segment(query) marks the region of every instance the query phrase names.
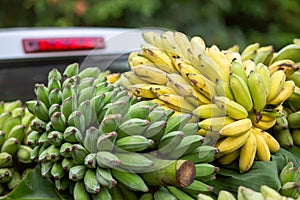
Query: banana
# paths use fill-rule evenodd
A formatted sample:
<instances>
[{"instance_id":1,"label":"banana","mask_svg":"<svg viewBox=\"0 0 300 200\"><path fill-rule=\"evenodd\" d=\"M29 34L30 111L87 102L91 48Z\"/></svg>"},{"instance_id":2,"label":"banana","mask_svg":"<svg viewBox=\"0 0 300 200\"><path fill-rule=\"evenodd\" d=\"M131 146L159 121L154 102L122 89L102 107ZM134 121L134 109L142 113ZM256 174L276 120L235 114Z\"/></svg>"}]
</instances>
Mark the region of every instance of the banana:
<instances>
[{"instance_id":1,"label":"banana","mask_svg":"<svg viewBox=\"0 0 300 200\"><path fill-rule=\"evenodd\" d=\"M97 143L97 147L98 151L111 151L113 150L115 141L118 135L118 133L114 131L111 132L102 134L101 134L96 141Z\"/></svg>"},{"instance_id":2,"label":"banana","mask_svg":"<svg viewBox=\"0 0 300 200\"><path fill-rule=\"evenodd\" d=\"M159 99L167 103L173 107L178 109L175 110L186 112L190 113L194 110L195 106L190 103L183 97L179 95L169 94L165 94L163 95L159 95L158 98Z\"/></svg>"},{"instance_id":3,"label":"banana","mask_svg":"<svg viewBox=\"0 0 300 200\"><path fill-rule=\"evenodd\" d=\"M16 153L17 158L19 162L23 163L27 164L25 163L30 163L32 162L31 157L32 148L28 146L24 145L20 145L19 148Z\"/></svg>"},{"instance_id":4,"label":"banana","mask_svg":"<svg viewBox=\"0 0 300 200\"><path fill-rule=\"evenodd\" d=\"M175 148L177 146L180 144L184 137L184 133L181 131L173 131L166 134L160 139L158 146L158 154L164 157L164 156L168 156ZM168 159L170 159L169 157Z\"/></svg>"},{"instance_id":5,"label":"banana","mask_svg":"<svg viewBox=\"0 0 300 200\"><path fill-rule=\"evenodd\" d=\"M21 142L21 140L20 142L17 138L11 137L7 139L6 139L3 144L1 148L1 152L6 152L12 155L14 155L16 153L20 146Z\"/></svg>"},{"instance_id":6,"label":"banana","mask_svg":"<svg viewBox=\"0 0 300 200\"><path fill-rule=\"evenodd\" d=\"M0 181L1 185L5 183L7 183L11 180L13 175L12 168L1 168L0 171Z\"/></svg>"},{"instance_id":7,"label":"banana","mask_svg":"<svg viewBox=\"0 0 300 200\"><path fill-rule=\"evenodd\" d=\"M171 116L166 122L166 127L164 133L167 134L173 131L176 131L182 129L188 122L191 118L192 116L190 114L184 113L182 113L175 116Z\"/></svg>"},{"instance_id":8,"label":"banana","mask_svg":"<svg viewBox=\"0 0 300 200\"><path fill-rule=\"evenodd\" d=\"M210 131L216 132L220 131L223 127L231 123L235 122L236 121L232 118L227 116L223 117L214 117L205 119L199 122L198 125L201 128Z\"/></svg>"},{"instance_id":9,"label":"banana","mask_svg":"<svg viewBox=\"0 0 300 200\"><path fill-rule=\"evenodd\" d=\"M62 132L66 129L67 125L67 120L65 116L64 116L62 112L55 112L50 118L51 123L53 128L54 128L54 130Z\"/></svg>"},{"instance_id":10,"label":"banana","mask_svg":"<svg viewBox=\"0 0 300 200\"><path fill-rule=\"evenodd\" d=\"M84 159L89 153L85 147L80 144L73 144L72 146L71 155L74 160L79 164L84 164Z\"/></svg>"},{"instance_id":11,"label":"banana","mask_svg":"<svg viewBox=\"0 0 300 200\"><path fill-rule=\"evenodd\" d=\"M248 77L248 83L249 89L251 96L254 110L257 112L261 111L266 105L267 101L267 91L266 91L263 78L255 71L251 71Z\"/></svg>"},{"instance_id":12,"label":"banana","mask_svg":"<svg viewBox=\"0 0 300 200\"><path fill-rule=\"evenodd\" d=\"M74 199L75 200L88 200L90 199L89 195L90 194L86 191L85 186L83 181L76 181L73 191L73 194L72 192Z\"/></svg>"},{"instance_id":13,"label":"banana","mask_svg":"<svg viewBox=\"0 0 300 200\"><path fill-rule=\"evenodd\" d=\"M300 71L298 71L300 70L296 71L292 74L288 76L287 77L288 80L293 80L298 87L300 87Z\"/></svg>"},{"instance_id":14,"label":"banana","mask_svg":"<svg viewBox=\"0 0 300 200\"><path fill-rule=\"evenodd\" d=\"M230 100L234 100L234 97L230 88L229 83L218 79L219 80L216 80L215 88L217 96L224 96L230 99Z\"/></svg>"},{"instance_id":15,"label":"banana","mask_svg":"<svg viewBox=\"0 0 300 200\"><path fill-rule=\"evenodd\" d=\"M12 117L12 112L2 112L0 115L0 129L2 130L4 126L4 125L10 117L11 119Z\"/></svg>"},{"instance_id":16,"label":"banana","mask_svg":"<svg viewBox=\"0 0 300 200\"><path fill-rule=\"evenodd\" d=\"M257 51L256 56L255 54L254 62L257 64L261 63L267 65L269 64L274 54L274 49L272 45L267 45L269 46L263 46L258 48Z\"/></svg>"},{"instance_id":17,"label":"banana","mask_svg":"<svg viewBox=\"0 0 300 200\"><path fill-rule=\"evenodd\" d=\"M7 138L13 137L16 138L20 141L24 141L23 140L25 137L26 133L26 129L27 127L25 125L21 124L17 125L15 125L10 131L9 133L8 131Z\"/></svg>"},{"instance_id":18,"label":"banana","mask_svg":"<svg viewBox=\"0 0 300 200\"><path fill-rule=\"evenodd\" d=\"M136 85L132 85L128 87L129 91L130 91L136 96L148 99L151 99L156 98L156 95L151 91L151 87L153 87L148 85L149 84L134 84Z\"/></svg>"},{"instance_id":19,"label":"banana","mask_svg":"<svg viewBox=\"0 0 300 200\"><path fill-rule=\"evenodd\" d=\"M247 200L255 199L260 200L264 200L264 199L261 193L248 188L243 186L239 186L238 188L238 192L237 197L238 199Z\"/></svg>"},{"instance_id":20,"label":"banana","mask_svg":"<svg viewBox=\"0 0 300 200\"><path fill-rule=\"evenodd\" d=\"M79 66L78 63L74 63L69 65L64 69L62 76L65 77L69 78L77 75L79 70Z\"/></svg>"},{"instance_id":21,"label":"banana","mask_svg":"<svg viewBox=\"0 0 300 200\"><path fill-rule=\"evenodd\" d=\"M96 153L98 151L97 146L97 140L99 136L99 129L95 128L97 127L92 126L85 131L85 136L83 142L84 147L91 153Z\"/></svg>"},{"instance_id":22,"label":"banana","mask_svg":"<svg viewBox=\"0 0 300 200\"><path fill-rule=\"evenodd\" d=\"M246 72L242 64L239 62L235 60L233 61L232 62L230 68L230 72L238 76L247 84L248 84L248 80Z\"/></svg>"},{"instance_id":23,"label":"banana","mask_svg":"<svg viewBox=\"0 0 300 200\"><path fill-rule=\"evenodd\" d=\"M281 104L282 103L289 98L290 95L294 92L295 88L295 83L293 81L289 80L287 81L285 81L285 82L282 89L281 89L276 97L268 102L268 104L277 105Z\"/></svg>"},{"instance_id":24,"label":"banana","mask_svg":"<svg viewBox=\"0 0 300 200\"><path fill-rule=\"evenodd\" d=\"M242 62L242 64L244 68L244 69L246 72L247 76L248 76L250 72L255 70L256 65L253 60L246 60Z\"/></svg>"},{"instance_id":25,"label":"banana","mask_svg":"<svg viewBox=\"0 0 300 200\"><path fill-rule=\"evenodd\" d=\"M297 167L295 167L293 162L292 161L288 161L285 165L281 170L279 174L279 178L281 182L281 186L282 185L288 182L292 182L296 172L298 170Z\"/></svg>"},{"instance_id":26,"label":"banana","mask_svg":"<svg viewBox=\"0 0 300 200\"><path fill-rule=\"evenodd\" d=\"M288 45L284 47L278 52L274 56L270 62L270 64L271 64L277 61L287 59L291 59L296 63L300 61L299 56L299 49L300 51L299 45L295 44L288 44Z\"/></svg>"},{"instance_id":27,"label":"banana","mask_svg":"<svg viewBox=\"0 0 300 200\"><path fill-rule=\"evenodd\" d=\"M139 79L146 81L148 83L152 83L161 85L165 85L167 82L168 81L166 76L167 74L167 72L166 72L161 69L160 69L145 65L137 65L131 69Z\"/></svg>"},{"instance_id":28,"label":"banana","mask_svg":"<svg viewBox=\"0 0 300 200\"><path fill-rule=\"evenodd\" d=\"M122 171L115 169L111 169L112 174L115 179L119 182L126 186L128 188L134 191L148 192L149 190L149 189L142 178L137 174L135 173L131 173L126 171Z\"/></svg>"},{"instance_id":29,"label":"banana","mask_svg":"<svg viewBox=\"0 0 300 200\"><path fill-rule=\"evenodd\" d=\"M100 122L99 128L99 132L102 133L109 133L115 131L116 131L120 124L122 119L122 115L120 114L108 114L110 115L106 115L104 119Z\"/></svg>"},{"instance_id":30,"label":"banana","mask_svg":"<svg viewBox=\"0 0 300 200\"><path fill-rule=\"evenodd\" d=\"M207 48L208 55L224 70L227 76L229 76L230 72L231 60L227 58L224 52L219 49L216 45L213 45L209 48Z\"/></svg>"},{"instance_id":31,"label":"banana","mask_svg":"<svg viewBox=\"0 0 300 200\"><path fill-rule=\"evenodd\" d=\"M242 173L244 173L248 171L252 166L253 165L256 154L257 148L257 143L255 135L254 135L251 130L250 133L249 137L245 143L241 148L240 150L239 167L239 171Z\"/></svg>"},{"instance_id":32,"label":"banana","mask_svg":"<svg viewBox=\"0 0 300 200\"><path fill-rule=\"evenodd\" d=\"M17 187L17 186L22 180L22 178L19 172L17 171L12 171L12 177L10 181L8 182L7 183L7 188L11 190L12 190Z\"/></svg>"},{"instance_id":33,"label":"banana","mask_svg":"<svg viewBox=\"0 0 300 200\"><path fill-rule=\"evenodd\" d=\"M256 154L257 158L261 161L270 161L271 157L270 149L269 148L266 142L262 136L255 131L251 132L253 133L256 139L257 145Z\"/></svg>"},{"instance_id":34,"label":"banana","mask_svg":"<svg viewBox=\"0 0 300 200\"><path fill-rule=\"evenodd\" d=\"M276 152L280 149L280 145L276 139L269 133L266 131L260 129L256 127L253 127L253 131L254 131L258 134L262 136L266 142L269 148L271 153L275 153Z\"/></svg>"},{"instance_id":35,"label":"banana","mask_svg":"<svg viewBox=\"0 0 300 200\"><path fill-rule=\"evenodd\" d=\"M141 48L143 56L144 56L156 64L157 68L163 70L161 71L165 71L167 73L178 73L173 64L171 59L165 52L158 48L152 45L148 44L143 44Z\"/></svg>"},{"instance_id":36,"label":"banana","mask_svg":"<svg viewBox=\"0 0 300 200\"><path fill-rule=\"evenodd\" d=\"M215 158L215 156L219 151L216 147L207 145L202 145L189 154L182 156L181 159L186 160L190 160L195 163L201 163L208 162L208 163L213 161Z\"/></svg>"},{"instance_id":37,"label":"banana","mask_svg":"<svg viewBox=\"0 0 300 200\"><path fill-rule=\"evenodd\" d=\"M213 200L213 198L212 197L208 195L203 193L199 193L197 196L197 199L200 200Z\"/></svg>"},{"instance_id":38,"label":"banana","mask_svg":"<svg viewBox=\"0 0 300 200\"><path fill-rule=\"evenodd\" d=\"M12 167L13 163L13 159L12 155L6 152L1 152L0 155L0 168L11 167Z\"/></svg>"},{"instance_id":39,"label":"banana","mask_svg":"<svg viewBox=\"0 0 300 200\"><path fill-rule=\"evenodd\" d=\"M50 105L55 104L60 104L62 101L62 94L61 90L60 90L56 88L57 89L52 90L49 94L49 101Z\"/></svg>"},{"instance_id":40,"label":"banana","mask_svg":"<svg viewBox=\"0 0 300 200\"><path fill-rule=\"evenodd\" d=\"M273 132L273 134L277 141L279 142L280 146L287 148L287 149L293 147L294 145L293 137L289 129L285 129L277 128L275 125L272 130Z\"/></svg>"},{"instance_id":41,"label":"banana","mask_svg":"<svg viewBox=\"0 0 300 200\"><path fill-rule=\"evenodd\" d=\"M139 135L143 133L148 127L150 124L151 123L147 120L146 119L132 118L120 124L117 130L119 138L127 135Z\"/></svg>"},{"instance_id":42,"label":"banana","mask_svg":"<svg viewBox=\"0 0 300 200\"><path fill-rule=\"evenodd\" d=\"M300 129L293 129L291 132L294 144L299 145L300 145Z\"/></svg>"},{"instance_id":43,"label":"banana","mask_svg":"<svg viewBox=\"0 0 300 200\"><path fill-rule=\"evenodd\" d=\"M100 185L108 188L109 189L110 189L117 184L117 182L112 176L110 169L105 169L98 166L96 169L96 178L100 184Z\"/></svg>"},{"instance_id":44,"label":"banana","mask_svg":"<svg viewBox=\"0 0 300 200\"><path fill-rule=\"evenodd\" d=\"M245 107L238 103L229 99L229 98L222 96L216 96L212 98L212 102L218 106L219 108L224 109L226 114L234 119L242 119L247 117L248 115L248 113Z\"/></svg>"},{"instance_id":45,"label":"banana","mask_svg":"<svg viewBox=\"0 0 300 200\"><path fill-rule=\"evenodd\" d=\"M96 87L97 86L93 85L92 86L84 88L81 90L79 92L77 100L77 104L79 105L83 102L85 102L85 101L90 99L95 96L96 92Z\"/></svg>"},{"instance_id":46,"label":"banana","mask_svg":"<svg viewBox=\"0 0 300 200\"><path fill-rule=\"evenodd\" d=\"M154 145L154 141L145 137L141 135L132 135L128 136L118 139L115 144L116 146L117 147L125 151L129 151L133 152L142 151Z\"/></svg>"},{"instance_id":47,"label":"banana","mask_svg":"<svg viewBox=\"0 0 300 200\"><path fill-rule=\"evenodd\" d=\"M299 122L300 116L300 111L299 111L292 113L287 116L288 124L289 127L295 129L300 128Z\"/></svg>"},{"instance_id":48,"label":"banana","mask_svg":"<svg viewBox=\"0 0 300 200\"><path fill-rule=\"evenodd\" d=\"M100 184L97 180L96 175L96 171L95 171L91 169L87 169L87 171L85 173L83 180L86 191L91 194L96 194L100 192Z\"/></svg>"},{"instance_id":49,"label":"banana","mask_svg":"<svg viewBox=\"0 0 300 200\"><path fill-rule=\"evenodd\" d=\"M170 57L184 57L184 53L180 48L176 40L175 39L175 32L171 31L164 31L164 32L160 34L161 39L162 47L165 53Z\"/></svg>"},{"instance_id":50,"label":"banana","mask_svg":"<svg viewBox=\"0 0 300 200\"><path fill-rule=\"evenodd\" d=\"M174 39L178 46L181 51L183 58L187 59L189 58L188 53L187 55L188 50L192 48L189 38L185 34L181 32L175 31L174 34Z\"/></svg>"},{"instance_id":51,"label":"banana","mask_svg":"<svg viewBox=\"0 0 300 200\"><path fill-rule=\"evenodd\" d=\"M146 43L148 43L155 46L156 44L155 38L158 37L160 37L160 34L156 32L152 31L147 31L142 33L142 37Z\"/></svg>"},{"instance_id":52,"label":"banana","mask_svg":"<svg viewBox=\"0 0 300 200\"><path fill-rule=\"evenodd\" d=\"M219 108L216 104L206 104L198 106L194 111L193 109L193 114L199 117L200 118L204 119L214 117L220 117L225 116L225 112L224 109Z\"/></svg>"},{"instance_id":53,"label":"banana","mask_svg":"<svg viewBox=\"0 0 300 200\"><path fill-rule=\"evenodd\" d=\"M263 199L281 200L282 198L280 194L274 189L266 185L262 185L260 188L261 196L262 194Z\"/></svg>"},{"instance_id":54,"label":"banana","mask_svg":"<svg viewBox=\"0 0 300 200\"><path fill-rule=\"evenodd\" d=\"M172 200L176 200L177 198L164 187L159 187L159 189L155 191L153 195L154 199L161 199Z\"/></svg>"},{"instance_id":55,"label":"banana","mask_svg":"<svg viewBox=\"0 0 300 200\"><path fill-rule=\"evenodd\" d=\"M98 166L105 168L112 168L117 166L121 164L121 161L117 156L110 152L106 151L99 151L98 153L97 151L96 158Z\"/></svg>"},{"instance_id":56,"label":"banana","mask_svg":"<svg viewBox=\"0 0 300 200\"><path fill-rule=\"evenodd\" d=\"M218 200L236 200L235 196L230 192L225 190L220 190L218 194Z\"/></svg>"},{"instance_id":57,"label":"banana","mask_svg":"<svg viewBox=\"0 0 300 200\"><path fill-rule=\"evenodd\" d=\"M249 89L247 85L243 80L242 78L234 74L231 74L230 76L230 80L229 84L231 89L234 96L235 101L241 105L248 111L250 111L253 107L253 103Z\"/></svg>"},{"instance_id":58,"label":"banana","mask_svg":"<svg viewBox=\"0 0 300 200\"><path fill-rule=\"evenodd\" d=\"M296 71L300 68L299 67L293 60L289 59L283 59L285 60L280 60L276 61L269 65L269 70L271 75L275 72L279 70L283 70L285 72L286 76L290 76L291 75Z\"/></svg>"},{"instance_id":59,"label":"banana","mask_svg":"<svg viewBox=\"0 0 300 200\"><path fill-rule=\"evenodd\" d=\"M182 189L182 190L191 195L196 195L200 193L198 192L212 192L214 191L214 187L207 184L203 182L198 180L194 180L193 183L188 186L187 186L183 188Z\"/></svg>"},{"instance_id":60,"label":"banana","mask_svg":"<svg viewBox=\"0 0 300 200\"><path fill-rule=\"evenodd\" d=\"M174 186L166 186L169 192L177 198L175 199L186 200L192 200L195 198L193 198L179 188Z\"/></svg>"},{"instance_id":61,"label":"banana","mask_svg":"<svg viewBox=\"0 0 300 200\"><path fill-rule=\"evenodd\" d=\"M270 81L271 77L270 72L267 66L261 63L257 63L259 64L256 64L255 68L255 72L259 74L262 78L263 79L264 87L265 88L267 97L268 97L270 91L271 79Z\"/></svg>"},{"instance_id":62,"label":"banana","mask_svg":"<svg viewBox=\"0 0 300 200\"><path fill-rule=\"evenodd\" d=\"M189 73L185 75L188 77L186 78L188 78L192 85L194 85L194 88L202 94L207 98L210 99L217 94L216 87L217 81L221 79L216 80L216 83L213 82L201 74L199 73Z\"/></svg>"},{"instance_id":63,"label":"banana","mask_svg":"<svg viewBox=\"0 0 300 200\"><path fill-rule=\"evenodd\" d=\"M282 89L284 85L286 78L286 76L283 70L280 70L273 73L270 78L270 89L269 94L267 98L267 102L268 102L278 96L279 93Z\"/></svg>"},{"instance_id":64,"label":"banana","mask_svg":"<svg viewBox=\"0 0 300 200\"><path fill-rule=\"evenodd\" d=\"M218 158L218 163L220 163L222 165L228 165L230 164L238 158L240 154L240 149L238 149L230 153L225 154L221 155L223 154L219 154L222 156Z\"/></svg>"},{"instance_id":65,"label":"banana","mask_svg":"<svg viewBox=\"0 0 300 200\"><path fill-rule=\"evenodd\" d=\"M219 149L220 153L224 153L224 154L232 152L238 149L243 146L248 139L250 134L250 131L247 132L239 136L233 137L228 137L221 141L215 146Z\"/></svg>"},{"instance_id":66,"label":"banana","mask_svg":"<svg viewBox=\"0 0 300 200\"><path fill-rule=\"evenodd\" d=\"M148 128L144 131L143 136L147 138L155 138L159 137L159 138L163 135L166 125L166 121L162 120L157 120L159 121L155 121L150 124Z\"/></svg>"},{"instance_id":67,"label":"banana","mask_svg":"<svg viewBox=\"0 0 300 200\"><path fill-rule=\"evenodd\" d=\"M297 182L288 182L284 184L280 187L279 193L284 196L289 197L297 198L299 195L299 184L298 186Z\"/></svg>"},{"instance_id":68,"label":"banana","mask_svg":"<svg viewBox=\"0 0 300 200\"><path fill-rule=\"evenodd\" d=\"M59 180L60 179L65 175L65 171L63 169L60 161L56 161L58 162L54 162L54 164L52 166L50 173L55 180Z\"/></svg>"},{"instance_id":69,"label":"banana","mask_svg":"<svg viewBox=\"0 0 300 200\"><path fill-rule=\"evenodd\" d=\"M251 44L250 44L245 47L242 51L241 53L241 57L243 61L248 60L254 59L255 55L256 55L256 51L259 49L260 45L260 43L256 42Z\"/></svg>"},{"instance_id":70,"label":"banana","mask_svg":"<svg viewBox=\"0 0 300 200\"><path fill-rule=\"evenodd\" d=\"M193 51L198 53L202 53L206 48L206 46L205 42L201 37L197 36L193 36L190 40L191 46Z\"/></svg>"},{"instance_id":71,"label":"banana","mask_svg":"<svg viewBox=\"0 0 300 200\"><path fill-rule=\"evenodd\" d=\"M228 124L221 128L218 133L222 136L231 137L233 137L238 136L247 132L251 129L252 125L252 123L250 119L249 118L245 118L245 119L238 120L234 122Z\"/></svg>"},{"instance_id":72,"label":"banana","mask_svg":"<svg viewBox=\"0 0 300 200\"><path fill-rule=\"evenodd\" d=\"M83 137L83 136L80 130L77 128L73 126L68 126L65 130L63 134L63 136L64 140L71 143L75 143L81 141Z\"/></svg>"},{"instance_id":73,"label":"banana","mask_svg":"<svg viewBox=\"0 0 300 200\"><path fill-rule=\"evenodd\" d=\"M52 145L59 146L63 143L63 134L61 132L53 130L54 131L49 132L48 136L47 134L47 138L48 142Z\"/></svg>"},{"instance_id":74,"label":"banana","mask_svg":"<svg viewBox=\"0 0 300 200\"><path fill-rule=\"evenodd\" d=\"M38 84L38 83L34 85L34 92L38 100L44 103L48 109L50 107L49 96L49 91L47 87L43 84Z\"/></svg>"}]
</instances>

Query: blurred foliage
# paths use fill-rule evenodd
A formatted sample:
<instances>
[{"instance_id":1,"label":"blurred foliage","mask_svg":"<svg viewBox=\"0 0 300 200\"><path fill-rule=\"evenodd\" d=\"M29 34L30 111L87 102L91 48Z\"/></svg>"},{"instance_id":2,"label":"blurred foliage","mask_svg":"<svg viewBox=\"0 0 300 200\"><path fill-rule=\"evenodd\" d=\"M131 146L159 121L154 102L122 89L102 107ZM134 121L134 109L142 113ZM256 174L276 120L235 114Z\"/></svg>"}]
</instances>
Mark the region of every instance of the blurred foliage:
<instances>
[{"instance_id":1,"label":"blurred foliage","mask_svg":"<svg viewBox=\"0 0 300 200\"><path fill-rule=\"evenodd\" d=\"M291 42L293 38L299 36L300 30L300 24L298 20L300 16L300 2L297 0L227 0L143 0L136 1L128 0L12 0L1 0L0 6L0 27L31 26L85 26L108 27L127 27L131 28L148 27L158 27L181 31L190 36L198 35L204 38L208 45L215 44L222 48L227 48L237 43L242 48L246 45L253 42L259 42L263 45L273 45L276 50Z\"/></svg>"}]
</instances>

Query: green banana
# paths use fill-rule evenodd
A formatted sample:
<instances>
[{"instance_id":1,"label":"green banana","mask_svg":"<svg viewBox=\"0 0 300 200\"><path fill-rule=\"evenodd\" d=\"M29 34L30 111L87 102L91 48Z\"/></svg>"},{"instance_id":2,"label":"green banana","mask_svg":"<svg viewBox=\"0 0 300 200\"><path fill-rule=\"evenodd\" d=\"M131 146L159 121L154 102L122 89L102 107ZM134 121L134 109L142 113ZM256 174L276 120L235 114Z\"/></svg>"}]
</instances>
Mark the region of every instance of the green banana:
<instances>
[{"instance_id":1,"label":"green banana","mask_svg":"<svg viewBox=\"0 0 300 200\"><path fill-rule=\"evenodd\" d=\"M72 146L71 155L74 160L79 164L84 164L84 160L85 158L89 153L87 149L83 146L79 144L73 144Z\"/></svg>"},{"instance_id":2,"label":"green banana","mask_svg":"<svg viewBox=\"0 0 300 200\"><path fill-rule=\"evenodd\" d=\"M149 190L149 189L142 178L138 175L138 174L125 171L121 171L113 168L111 170L113 176L117 181L121 183L126 187L134 191L148 192Z\"/></svg>"},{"instance_id":3,"label":"green banana","mask_svg":"<svg viewBox=\"0 0 300 200\"><path fill-rule=\"evenodd\" d=\"M113 131L114 132L105 133L101 134L96 141L96 146L98 151L111 151L113 150L115 146L115 142L117 138L118 134L117 132Z\"/></svg>"},{"instance_id":4,"label":"green banana","mask_svg":"<svg viewBox=\"0 0 300 200\"><path fill-rule=\"evenodd\" d=\"M78 63L74 63L69 65L64 69L63 73L63 77L65 77L69 78L77 75L79 71L79 67Z\"/></svg>"},{"instance_id":5,"label":"green banana","mask_svg":"<svg viewBox=\"0 0 300 200\"><path fill-rule=\"evenodd\" d=\"M74 200L89 200L90 198L88 193L85 188L84 182L82 181L77 181L75 184L73 191L73 194Z\"/></svg>"},{"instance_id":6,"label":"green banana","mask_svg":"<svg viewBox=\"0 0 300 200\"><path fill-rule=\"evenodd\" d=\"M54 162L54 164L52 166L50 173L55 180L58 180L62 178L65 174L65 172L62 166L60 161L56 161L58 162Z\"/></svg>"},{"instance_id":7,"label":"green banana","mask_svg":"<svg viewBox=\"0 0 300 200\"><path fill-rule=\"evenodd\" d=\"M72 167L71 167L69 171L69 174L68 175L70 180L79 182L79 181L84 179L85 174L88 168L84 165L76 165Z\"/></svg>"},{"instance_id":8,"label":"green banana","mask_svg":"<svg viewBox=\"0 0 300 200\"><path fill-rule=\"evenodd\" d=\"M154 165L154 163L153 161L142 154L137 153L133 152L115 152L115 156L121 161L120 164L119 166L118 164L118 169L119 169L131 172L140 172L144 171L149 170L150 167Z\"/></svg>"},{"instance_id":9,"label":"green banana","mask_svg":"<svg viewBox=\"0 0 300 200\"><path fill-rule=\"evenodd\" d=\"M1 152L6 152L12 155L14 155L17 151L19 148L21 143L17 138L11 137L7 139L6 139L3 144L1 148Z\"/></svg>"},{"instance_id":10,"label":"green banana","mask_svg":"<svg viewBox=\"0 0 300 200\"><path fill-rule=\"evenodd\" d=\"M147 129L150 124L151 123L147 120L146 119L132 118L120 124L117 130L118 134L119 137L123 137L127 135L141 135Z\"/></svg>"},{"instance_id":11,"label":"green banana","mask_svg":"<svg viewBox=\"0 0 300 200\"><path fill-rule=\"evenodd\" d=\"M60 89L56 88L57 89L53 89L49 94L49 98L48 96L50 104L50 105L55 104L60 104L62 101L62 93Z\"/></svg>"},{"instance_id":12,"label":"green banana","mask_svg":"<svg viewBox=\"0 0 300 200\"><path fill-rule=\"evenodd\" d=\"M88 168L92 168L93 169L97 167L96 153L91 153L87 155L84 160L84 165L88 167Z\"/></svg>"},{"instance_id":13,"label":"green banana","mask_svg":"<svg viewBox=\"0 0 300 200\"><path fill-rule=\"evenodd\" d=\"M68 126L65 130L63 134L63 137L65 141L72 143L76 143L82 141L83 137L83 136L80 130L74 126Z\"/></svg>"},{"instance_id":14,"label":"green banana","mask_svg":"<svg viewBox=\"0 0 300 200\"><path fill-rule=\"evenodd\" d=\"M49 96L49 91L47 87L43 84L35 84L34 87L34 92L38 100L44 103L48 109L50 107Z\"/></svg>"},{"instance_id":15,"label":"green banana","mask_svg":"<svg viewBox=\"0 0 300 200\"><path fill-rule=\"evenodd\" d=\"M27 164L25 163L30 163L32 162L31 157L32 148L28 146L24 145L21 144L19 147L19 148L16 153L17 158L19 162L23 163Z\"/></svg>"},{"instance_id":16,"label":"green banana","mask_svg":"<svg viewBox=\"0 0 300 200\"><path fill-rule=\"evenodd\" d=\"M126 136L117 140L115 144L117 149L118 148L119 148L125 151L132 151L130 152L142 151L154 145L154 141L145 137L141 135L129 135L131 136Z\"/></svg>"},{"instance_id":17,"label":"green banana","mask_svg":"<svg viewBox=\"0 0 300 200\"><path fill-rule=\"evenodd\" d=\"M178 115L177 115L169 118L167 121L165 130L165 134L173 131L176 131L182 128L184 125L188 123L188 122L192 117L192 115L190 114L183 113Z\"/></svg>"},{"instance_id":18,"label":"green banana","mask_svg":"<svg viewBox=\"0 0 300 200\"><path fill-rule=\"evenodd\" d=\"M12 155L6 152L1 152L0 155L0 168L11 167L12 167L13 163L13 159Z\"/></svg>"},{"instance_id":19,"label":"green banana","mask_svg":"<svg viewBox=\"0 0 300 200\"><path fill-rule=\"evenodd\" d=\"M105 168L111 168L119 166L121 163L121 161L117 156L110 152L106 151L99 151L98 153L97 151L96 158L98 166Z\"/></svg>"},{"instance_id":20,"label":"green banana","mask_svg":"<svg viewBox=\"0 0 300 200\"><path fill-rule=\"evenodd\" d=\"M100 186L99 182L98 182L96 177L96 173L95 171L91 169L87 169L87 171L86 171L83 179L85 187L85 188L88 193L95 194L100 192Z\"/></svg>"},{"instance_id":21,"label":"green banana","mask_svg":"<svg viewBox=\"0 0 300 200\"><path fill-rule=\"evenodd\" d=\"M58 131L54 131L56 130L49 132L47 137L48 141L51 145L60 146L63 142L63 133Z\"/></svg>"},{"instance_id":22,"label":"green banana","mask_svg":"<svg viewBox=\"0 0 300 200\"><path fill-rule=\"evenodd\" d=\"M267 91L266 91L263 78L255 71L251 71L248 77L248 86L251 96L254 110L257 112L261 111L266 105L267 101Z\"/></svg>"},{"instance_id":23,"label":"green banana","mask_svg":"<svg viewBox=\"0 0 300 200\"><path fill-rule=\"evenodd\" d=\"M92 126L85 131L85 136L83 142L84 147L91 153L96 153L97 151L97 140L99 135L99 131L96 127Z\"/></svg>"}]
</instances>

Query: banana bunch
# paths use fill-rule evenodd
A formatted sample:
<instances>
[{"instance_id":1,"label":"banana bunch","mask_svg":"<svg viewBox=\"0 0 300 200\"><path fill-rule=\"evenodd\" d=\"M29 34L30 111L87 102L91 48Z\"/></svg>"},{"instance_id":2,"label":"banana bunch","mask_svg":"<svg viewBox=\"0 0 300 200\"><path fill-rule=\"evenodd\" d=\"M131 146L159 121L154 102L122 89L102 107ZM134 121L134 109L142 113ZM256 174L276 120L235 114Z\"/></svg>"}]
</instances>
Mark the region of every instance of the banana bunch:
<instances>
[{"instance_id":1,"label":"banana bunch","mask_svg":"<svg viewBox=\"0 0 300 200\"><path fill-rule=\"evenodd\" d=\"M187 113L176 113L171 109L165 109L156 102L148 101L141 101L118 83L122 80L122 76L113 76L106 72L102 72L96 67L85 68L80 72L78 64L70 64L61 74L56 68L49 72L47 86L43 84L36 84L35 91L36 99L27 101L26 104L29 111L37 117L30 126L34 131L28 135L26 144L32 148L31 159L41 164L41 173L44 178L50 178L54 183L58 191L65 192L71 191L74 199L124 199L122 198L137 199L141 195L161 186L173 186L181 189L191 187L189 191L196 193L202 191L197 185L202 185L203 190L211 191L212 187L205 185L205 181L214 178L219 169L208 163L213 161L215 156L218 151L215 147L204 144L204 137L197 134L198 124L190 122L192 115Z\"/></svg>"},{"instance_id":2,"label":"banana bunch","mask_svg":"<svg viewBox=\"0 0 300 200\"><path fill-rule=\"evenodd\" d=\"M30 127L31 122L35 118L22 104L21 100L15 100L8 102L0 102L0 196L7 194L16 187L27 174L30 169L35 165L30 158L30 154L32 150L26 143L27 135L32 131Z\"/></svg>"}]
</instances>

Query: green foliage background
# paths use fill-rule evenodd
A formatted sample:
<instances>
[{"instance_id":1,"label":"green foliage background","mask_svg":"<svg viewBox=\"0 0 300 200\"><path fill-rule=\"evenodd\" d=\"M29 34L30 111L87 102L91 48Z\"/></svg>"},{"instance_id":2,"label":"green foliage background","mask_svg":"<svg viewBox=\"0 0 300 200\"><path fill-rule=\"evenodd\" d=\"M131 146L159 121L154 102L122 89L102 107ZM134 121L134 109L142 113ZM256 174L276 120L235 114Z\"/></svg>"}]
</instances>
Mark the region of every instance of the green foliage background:
<instances>
[{"instance_id":1,"label":"green foliage background","mask_svg":"<svg viewBox=\"0 0 300 200\"><path fill-rule=\"evenodd\" d=\"M208 45L215 44L222 48L227 48L238 43L241 48L252 42L259 42L263 45L273 45L276 51L285 45L291 43L293 38L298 37L300 32L300 25L299 21L300 15L300 2L296 0L215 0L111 0L2 0L0 3L0 27L55 26L85 26L108 27L127 27L131 28L148 27L161 27L181 31L190 36L198 35L204 38Z\"/></svg>"}]
</instances>

